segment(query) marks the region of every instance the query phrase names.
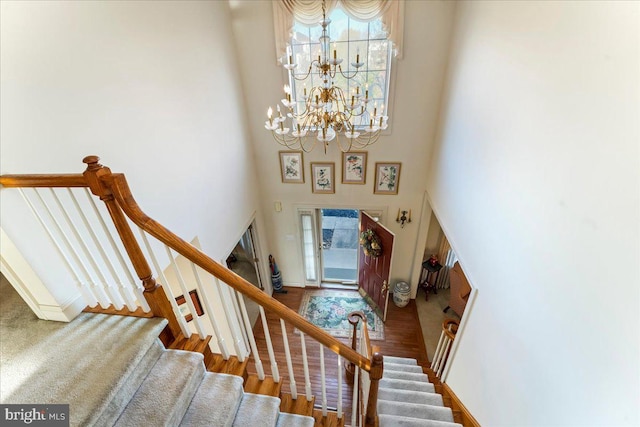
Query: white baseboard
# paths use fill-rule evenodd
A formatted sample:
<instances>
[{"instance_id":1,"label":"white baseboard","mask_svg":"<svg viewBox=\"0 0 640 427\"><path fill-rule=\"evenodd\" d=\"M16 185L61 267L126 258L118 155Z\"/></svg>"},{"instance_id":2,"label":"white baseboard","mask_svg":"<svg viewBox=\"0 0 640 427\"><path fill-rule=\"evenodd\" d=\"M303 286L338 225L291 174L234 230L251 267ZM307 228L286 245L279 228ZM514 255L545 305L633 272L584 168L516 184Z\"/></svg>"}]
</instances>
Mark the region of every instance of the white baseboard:
<instances>
[{"instance_id":1,"label":"white baseboard","mask_svg":"<svg viewBox=\"0 0 640 427\"><path fill-rule=\"evenodd\" d=\"M78 295L59 306L40 304L39 309L43 314L47 320L65 322L69 322L79 315L86 306L82 295Z\"/></svg>"}]
</instances>

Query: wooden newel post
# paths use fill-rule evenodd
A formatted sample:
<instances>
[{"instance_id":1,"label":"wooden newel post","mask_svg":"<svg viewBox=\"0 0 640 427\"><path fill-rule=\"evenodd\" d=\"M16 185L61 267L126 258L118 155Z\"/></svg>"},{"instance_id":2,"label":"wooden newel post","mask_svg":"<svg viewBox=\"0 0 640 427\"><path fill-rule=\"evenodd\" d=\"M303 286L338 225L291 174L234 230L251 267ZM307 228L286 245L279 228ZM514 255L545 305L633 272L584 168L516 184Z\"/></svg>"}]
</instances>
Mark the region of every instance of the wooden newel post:
<instances>
[{"instance_id":1,"label":"wooden newel post","mask_svg":"<svg viewBox=\"0 0 640 427\"><path fill-rule=\"evenodd\" d=\"M383 356L377 352L373 356L371 366L371 370L369 374L370 378L370 385L365 418L365 427L378 427L377 405L379 381L382 377L383 373Z\"/></svg>"},{"instance_id":2,"label":"wooden newel post","mask_svg":"<svg viewBox=\"0 0 640 427\"><path fill-rule=\"evenodd\" d=\"M169 322L169 328L174 337L177 337L181 330L172 308L162 287L156 283L148 263L136 239L122 210L115 199L106 179L112 175L111 170L100 164L98 156L87 156L82 161L87 164L87 168L83 174L92 193L100 198L105 204L117 230L138 277L141 281L144 288L144 295L154 315L166 318Z\"/></svg>"},{"instance_id":3,"label":"wooden newel post","mask_svg":"<svg viewBox=\"0 0 640 427\"><path fill-rule=\"evenodd\" d=\"M348 321L353 327L352 341L351 345L353 350L357 352L360 350L357 347L357 327L360 321L364 319L365 317L364 313L360 311L349 313L347 317ZM346 379L351 385L353 382L355 370L355 365L351 362L347 362L345 365Z\"/></svg>"}]
</instances>

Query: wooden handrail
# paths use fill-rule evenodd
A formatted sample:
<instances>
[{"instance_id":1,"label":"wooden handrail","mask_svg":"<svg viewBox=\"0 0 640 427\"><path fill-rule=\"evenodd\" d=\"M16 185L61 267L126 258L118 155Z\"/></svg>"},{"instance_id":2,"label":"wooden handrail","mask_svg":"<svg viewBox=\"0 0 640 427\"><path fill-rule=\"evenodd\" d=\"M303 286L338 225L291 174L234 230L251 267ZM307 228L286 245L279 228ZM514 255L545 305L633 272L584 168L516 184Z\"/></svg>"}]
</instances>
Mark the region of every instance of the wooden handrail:
<instances>
[{"instance_id":1,"label":"wooden handrail","mask_svg":"<svg viewBox=\"0 0 640 427\"><path fill-rule=\"evenodd\" d=\"M36 174L14 175L9 174L0 176L0 184L5 187L9 188L26 187L87 187L89 186L85 178L82 174Z\"/></svg>"},{"instance_id":2,"label":"wooden handrail","mask_svg":"<svg viewBox=\"0 0 640 427\"><path fill-rule=\"evenodd\" d=\"M445 319L442 324L443 332L447 337L453 341L457 332L459 326L459 322L457 320L453 319Z\"/></svg>"},{"instance_id":3,"label":"wooden handrail","mask_svg":"<svg viewBox=\"0 0 640 427\"><path fill-rule=\"evenodd\" d=\"M310 323L304 318L278 301L268 296L244 279L221 265L201 251L179 237L162 225L144 213L134 199L124 175L117 173L101 175L102 182L108 187L122 209L131 221L147 232L226 284L243 294L313 338L320 343L366 371L371 372L371 362L367 359L318 327Z\"/></svg>"},{"instance_id":4,"label":"wooden handrail","mask_svg":"<svg viewBox=\"0 0 640 427\"><path fill-rule=\"evenodd\" d=\"M357 325L361 320L362 324L363 337L367 353L367 357L371 356L372 363L372 367L369 373L370 384L369 393L367 401L367 408L365 408L365 426L378 426L377 406L379 382L383 374L383 357L379 352L374 353L369 336L367 320L365 313L361 311L358 311L349 313L348 318L349 323L354 327L352 347L356 351L356 341Z\"/></svg>"}]
</instances>

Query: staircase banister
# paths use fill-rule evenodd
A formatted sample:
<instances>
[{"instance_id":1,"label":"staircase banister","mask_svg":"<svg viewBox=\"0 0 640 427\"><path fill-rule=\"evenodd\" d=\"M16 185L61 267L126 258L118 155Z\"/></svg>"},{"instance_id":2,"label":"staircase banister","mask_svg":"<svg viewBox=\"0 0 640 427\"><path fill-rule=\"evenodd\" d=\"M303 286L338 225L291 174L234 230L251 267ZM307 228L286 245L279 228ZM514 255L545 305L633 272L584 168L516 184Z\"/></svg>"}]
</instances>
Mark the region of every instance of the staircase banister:
<instances>
[{"instance_id":1,"label":"staircase banister","mask_svg":"<svg viewBox=\"0 0 640 427\"><path fill-rule=\"evenodd\" d=\"M60 187L88 187L88 184L83 174L7 174L3 175L0 175L0 184L5 187L9 188L32 187L51 187L55 188Z\"/></svg>"},{"instance_id":2,"label":"staircase banister","mask_svg":"<svg viewBox=\"0 0 640 427\"><path fill-rule=\"evenodd\" d=\"M101 178L111 191L123 211L135 224L197 265L241 293L277 315L334 352L367 371L371 371L371 362L360 354L330 335L278 301L265 294L250 283L230 270L224 267L195 247L182 239L165 227L144 213L135 200L131 192L124 174L114 173Z\"/></svg>"}]
</instances>

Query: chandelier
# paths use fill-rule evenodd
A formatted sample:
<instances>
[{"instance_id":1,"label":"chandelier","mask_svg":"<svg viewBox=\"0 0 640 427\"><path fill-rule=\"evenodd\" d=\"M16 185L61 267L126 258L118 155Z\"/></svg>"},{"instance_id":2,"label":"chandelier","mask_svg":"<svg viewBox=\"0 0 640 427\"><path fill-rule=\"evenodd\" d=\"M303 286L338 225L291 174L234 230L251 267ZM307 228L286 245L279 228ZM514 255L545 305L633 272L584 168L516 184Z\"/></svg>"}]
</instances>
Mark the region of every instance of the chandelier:
<instances>
[{"instance_id":1,"label":"chandelier","mask_svg":"<svg viewBox=\"0 0 640 427\"><path fill-rule=\"evenodd\" d=\"M278 143L290 149L300 149L306 152L313 151L318 141L323 143L325 154L331 141L336 140L336 144L342 152L349 152L352 148L361 149L375 143L378 139L381 131L386 129L388 117L384 115L384 104L379 107L375 103L371 113L368 87L355 84L355 90L349 95L334 83L336 76L341 76L348 81L354 81L364 63L357 52L355 62L351 62L354 71L343 72L341 64L344 60L337 57L337 52L334 45L333 55L330 54L330 39L326 32L331 20L326 17L325 5L323 0L323 18L320 22L322 33L319 39L320 51L317 58L312 61L306 74L296 77L294 71L299 64L293 63L293 55L288 55L288 61L282 65L290 74L291 81L304 81L310 76L317 76L320 84L308 90L305 85L302 97L304 111L300 111L299 104L289 85L284 86L285 97L281 101L285 113L278 104L276 117L270 106L267 113L268 119L265 123L265 128L271 131L274 138Z\"/></svg>"}]
</instances>

